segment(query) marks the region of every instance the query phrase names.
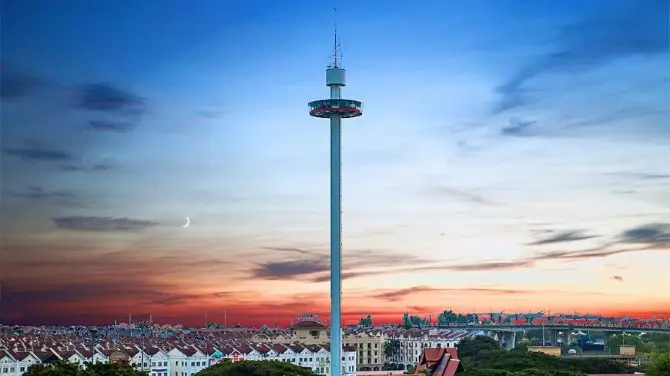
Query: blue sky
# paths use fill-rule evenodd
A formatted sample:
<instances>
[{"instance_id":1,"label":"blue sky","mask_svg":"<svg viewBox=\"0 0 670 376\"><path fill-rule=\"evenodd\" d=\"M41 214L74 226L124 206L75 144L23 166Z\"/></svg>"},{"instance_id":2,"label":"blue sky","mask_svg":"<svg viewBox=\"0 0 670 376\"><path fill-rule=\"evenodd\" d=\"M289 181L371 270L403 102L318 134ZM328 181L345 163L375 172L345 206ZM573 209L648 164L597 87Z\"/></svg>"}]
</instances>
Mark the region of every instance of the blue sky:
<instances>
[{"instance_id":1,"label":"blue sky","mask_svg":"<svg viewBox=\"0 0 670 376\"><path fill-rule=\"evenodd\" d=\"M333 5L338 6L338 24L349 81L343 96L365 102L364 116L344 123L343 169L344 251L351 305L378 290L431 286L436 302L457 299L442 289L518 289L519 295L496 297L498 309L514 306L525 309L564 308L625 310L631 301L643 301L641 311L670 308L670 294L644 288L662 277L670 262L670 150L668 1L463 1L410 3L395 1L342 2L200 1L196 4L179 1L68 1L56 5L46 0L3 4L2 63L2 230L9 267L2 273L14 294L15 317L36 318L34 292L56 288L70 307L83 298L80 282L103 289L122 278L149 292L168 288L156 280L184 281L179 289L216 306L210 295L225 285L226 293L254 292L273 305L310 293L323 300L328 290L321 277L328 238L328 123L308 116L307 101L328 97L324 71L332 51ZM490 309L489 298L471 293L461 309ZM78 282L69 274L76 262L87 266ZM429 309L407 295L403 304L417 311ZM39 261L52 278L47 284L44 271L23 272ZM145 265L139 273L124 272L123 262ZM539 301L536 295L542 289L555 291ZM388 301L368 303L385 312ZM187 215L193 220L190 229L180 228ZM121 254L114 265L103 258Z\"/></svg>"}]
</instances>

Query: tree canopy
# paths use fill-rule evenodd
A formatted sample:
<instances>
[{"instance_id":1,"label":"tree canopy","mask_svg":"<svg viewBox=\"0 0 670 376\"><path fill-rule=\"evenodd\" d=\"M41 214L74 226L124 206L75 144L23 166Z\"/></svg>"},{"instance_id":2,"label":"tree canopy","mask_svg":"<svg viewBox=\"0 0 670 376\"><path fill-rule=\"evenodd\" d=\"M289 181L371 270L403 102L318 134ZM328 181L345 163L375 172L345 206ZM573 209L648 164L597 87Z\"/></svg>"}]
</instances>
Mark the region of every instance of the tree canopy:
<instances>
[{"instance_id":1,"label":"tree canopy","mask_svg":"<svg viewBox=\"0 0 670 376\"><path fill-rule=\"evenodd\" d=\"M87 363L85 368L75 363L60 361L49 364L37 364L29 367L24 376L148 376L148 372L136 370L130 366L117 364L105 363Z\"/></svg>"},{"instance_id":2,"label":"tree canopy","mask_svg":"<svg viewBox=\"0 0 670 376\"><path fill-rule=\"evenodd\" d=\"M359 321L359 325L368 327L372 327L373 325L372 315L367 315L366 317L362 317Z\"/></svg>"},{"instance_id":3,"label":"tree canopy","mask_svg":"<svg viewBox=\"0 0 670 376\"><path fill-rule=\"evenodd\" d=\"M404 312L402 320L402 325L405 329L409 329L415 327L419 328L426 327L430 325L430 321L426 318L422 318L419 316L414 315L410 315Z\"/></svg>"},{"instance_id":4,"label":"tree canopy","mask_svg":"<svg viewBox=\"0 0 670 376\"><path fill-rule=\"evenodd\" d=\"M451 324L451 323L460 324L474 323L479 321L478 315L474 314L466 314L468 315L461 314L457 314L451 310L446 310L438 315L438 324L442 326L447 326Z\"/></svg>"},{"instance_id":5,"label":"tree canopy","mask_svg":"<svg viewBox=\"0 0 670 376\"><path fill-rule=\"evenodd\" d=\"M195 376L318 376L310 369L297 366L291 363L275 361L242 361L238 362L221 362L205 369L195 374Z\"/></svg>"},{"instance_id":6,"label":"tree canopy","mask_svg":"<svg viewBox=\"0 0 670 376\"><path fill-rule=\"evenodd\" d=\"M636 353L657 353L670 352L670 334L660 333L647 333L641 336L628 334L624 335L613 335L607 339L606 345L613 354L618 354L621 345L626 345L635 346L636 350Z\"/></svg>"},{"instance_id":7,"label":"tree canopy","mask_svg":"<svg viewBox=\"0 0 670 376\"><path fill-rule=\"evenodd\" d=\"M670 353L659 353L653 355L651 364L645 369L645 376L665 376L670 375Z\"/></svg>"},{"instance_id":8,"label":"tree canopy","mask_svg":"<svg viewBox=\"0 0 670 376\"><path fill-rule=\"evenodd\" d=\"M607 359L580 358L572 359L564 359L537 352L528 352L526 347L517 348L510 351L503 350L494 339L486 336L463 339L458 346L459 356L462 360L464 368L463 376L581 376L586 374L631 373L635 370L633 367Z\"/></svg>"}]
</instances>

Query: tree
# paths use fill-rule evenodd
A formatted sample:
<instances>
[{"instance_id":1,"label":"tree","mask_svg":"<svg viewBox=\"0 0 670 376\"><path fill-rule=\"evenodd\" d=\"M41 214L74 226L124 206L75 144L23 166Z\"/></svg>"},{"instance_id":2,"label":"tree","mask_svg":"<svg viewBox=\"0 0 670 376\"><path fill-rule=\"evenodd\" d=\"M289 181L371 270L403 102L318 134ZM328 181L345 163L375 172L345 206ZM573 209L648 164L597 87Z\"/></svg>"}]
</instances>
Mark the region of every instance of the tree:
<instances>
[{"instance_id":1,"label":"tree","mask_svg":"<svg viewBox=\"0 0 670 376\"><path fill-rule=\"evenodd\" d=\"M397 339L390 339L385 342L384 347L384 354L387 360L395 361L396 355L399 352L400 348L400 341Z\"/></svg>"},{"instance_id":2,"label":"tree","mask_svg":"<svg viewBox=\"0 0 670 376\"><path fill-rule=\"evenodd\" d=\"M409 315L408 313L404 313L403 316L402 320L402 324L403 328L408 329L412 328L413 325L412 324L410 320Z\"/></svg>"},{"instance_id":3,"label":"tree","mask_svg":"<svg viewBox=\"0 0 670 376\"><path fill-rule=\"evenodd\" d=\"M373 327L373 321L371 315L367 315L366 317L362 317L359 321L359 325L367 327Z\"/></svg>"},{"instance_id":4,"label":"tree","mask_svg":"<svg viewBox=\"0 0 670 376\"><path fill-rule=\"evenodd\" d=\"M195 376L318 376L313 371L307 368L297 366L291 363L276 361L241 361L239 362L228 362L218 363L195 374Z\"/></svg>"},{"instance_id":5,"label":"tree","mask_svg":"<svg viewBox=\"0 0 670 376\"><path fill-rule=\"evenodd\" d=\"M429 325L429 321L425 318L422 318L418 316L414 315L410 315L409 318L410 324L411 322L412 327L420 327L418 328L424 327Z\"/></svg>"},{"instance_id":6,"label":"tree","mask_svg":"<svg viewBox=\"0 0 670 376\"><path fill-rule=\"evenodd\" d=\"M60 361L49 364L37 364L28 368L27 372L22 375L27 376L148 376L148 372L139 371L127 365L104 363L86 363L85 368L75 363Z\"/></svg>"},{"instance_id":7,"label":"tree","mask_svg":"<svg viewBox=\"0 0 670 376\"><path fill-rule=\"evenodd\" d=\"M441 326L448 326L452 323L456 323L458 319L458 315L457 315L451 310L446 310L444 311L438 315L438 324Z\"/></svg>"},{"instance_id":8,"label":"tree","mask_svg":"<svg viewBox=\"0 0 670 376\"><path fill-rule=\"evenodd\" d=\"M465 338L461 340L457 346L459 358L472 358L482 354L486 355L488 357L492 356L492 353L502 351L500 345L493 338L486 336L477 336L473 338Z\"/></svg>"},{"instance_id":9,"label":"tree","mask_svg":"<svg viewBox=\"0 0 670 376\"><path fill-rule=\"evenodd\" d=\"M659 353L653 355L651 364L645 369L645 376L665 376L670 375L670 353Z\"/></svg>"}]
</instances>

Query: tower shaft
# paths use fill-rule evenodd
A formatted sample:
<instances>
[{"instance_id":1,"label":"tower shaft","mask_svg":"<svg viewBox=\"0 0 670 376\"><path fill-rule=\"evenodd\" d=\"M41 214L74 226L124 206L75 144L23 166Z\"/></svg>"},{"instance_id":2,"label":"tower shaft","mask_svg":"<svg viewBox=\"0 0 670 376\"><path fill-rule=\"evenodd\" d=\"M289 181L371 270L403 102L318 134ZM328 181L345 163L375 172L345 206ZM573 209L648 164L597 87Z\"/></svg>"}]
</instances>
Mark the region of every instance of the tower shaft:
<instances>
[{"instance_id":1,"label":"tower shaft","mask_svg":"<svg viewBox=\"0 0 670 376\"><path fill-rule=\"evenodd\" d=\"M330 325L330 334L331 376L341 376L342 366L342 341L341 318L341 223L341 115L333 114L330 118L330 203L330 273L330 294L331 302ZM340 85L334 85L330 87L331 99L340 99Z\"/></svg>"}]
</instances>

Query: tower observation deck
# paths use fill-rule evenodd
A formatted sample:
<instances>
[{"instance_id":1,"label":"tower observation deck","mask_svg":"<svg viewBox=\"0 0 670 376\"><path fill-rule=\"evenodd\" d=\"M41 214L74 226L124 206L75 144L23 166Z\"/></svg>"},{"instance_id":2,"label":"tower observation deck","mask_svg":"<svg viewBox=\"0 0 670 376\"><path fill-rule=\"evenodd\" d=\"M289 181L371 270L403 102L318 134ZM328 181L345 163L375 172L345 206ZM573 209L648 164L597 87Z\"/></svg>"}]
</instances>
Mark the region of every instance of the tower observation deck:
<instances>
[{"instance_id":1,"label":"tower observation deck","mask_svg":"<svg viewBox=\"0 0 670 376\"><path fill-rule=\"evenodd\" d=\"M333 52L333 60L326 70L326 84L330 89L330 98L309 102L309 114L314 117L330 119L330 297L331 301L330 324L330 376L341 376L344 372L342 365L341 295L342 264L341 259L341 129L342 119L357 117L362 115L363 103L357 100L345 99L341 98L341 90L346 84L346 72L341 66L341 54L337 32L337 27L335 27L335 40Z\"/></svg>"}]
</instances>

